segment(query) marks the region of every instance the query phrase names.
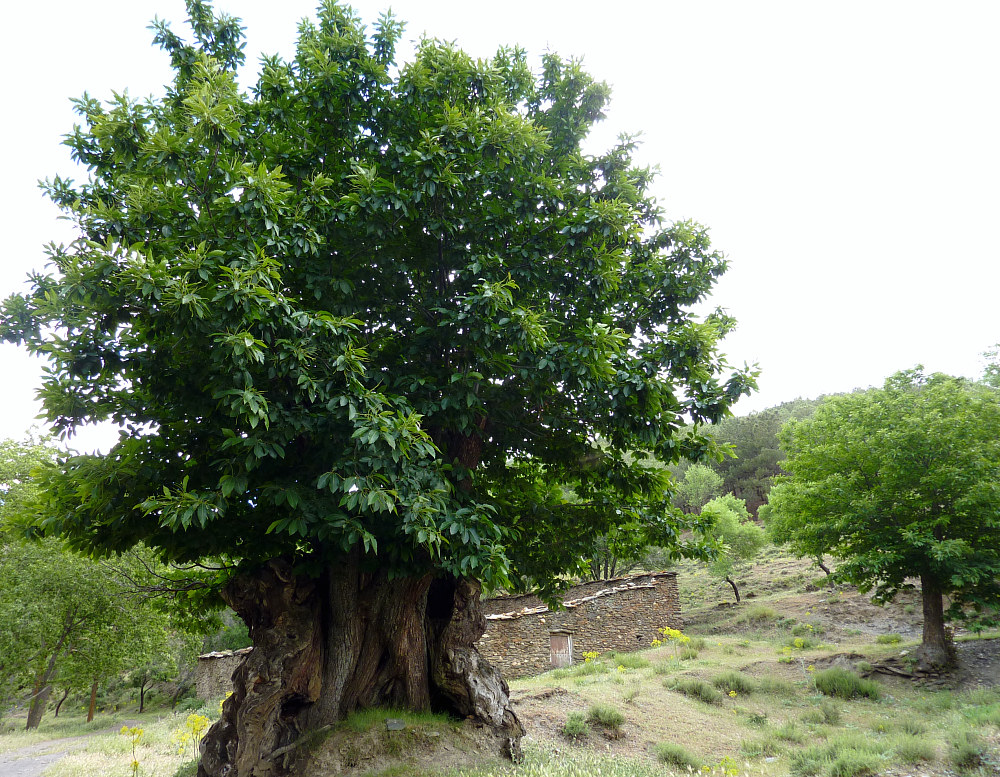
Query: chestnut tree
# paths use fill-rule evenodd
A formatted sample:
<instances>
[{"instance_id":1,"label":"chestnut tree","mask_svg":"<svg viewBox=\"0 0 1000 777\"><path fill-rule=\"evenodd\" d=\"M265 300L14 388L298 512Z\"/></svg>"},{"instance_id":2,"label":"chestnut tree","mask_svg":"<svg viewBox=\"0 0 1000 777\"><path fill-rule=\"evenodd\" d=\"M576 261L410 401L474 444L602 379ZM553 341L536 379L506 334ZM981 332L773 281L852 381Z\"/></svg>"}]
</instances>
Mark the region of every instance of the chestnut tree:
<instances>
[{"instance_id":1,"label":"chestnut tree","mask_svg":"<svg viewBox=\"0 0 1000 777\"><path fill-rule=\"evenodd\" d=\"M109 454L65 457L48 474L37 527L91 553L121 552L141 541L176 563L221 558L218 593L246 622L256 649L235 675L235 691L206 740L199 774L281 774L295 738L364 706L438 707L487 722L504 749L516 750L521 731L500 676L473 648L485 625L477 603L481 586L538 589L555 596L565 573L583 571L599 537L630 523L677 554L704 555L700 518L671 510L667 464L714 454L714 443L699 431L753 386L752 372L727 368L716 345L734 322L721 312L697 319L690 308L706 297L726 263L696 223L667 221L649 194L654 172L633 163L634 141L626 137L604 154L587 155L581 144L605 108L610 91L573 61L547 54L533 73L522 50L504 47L490 61L475 60L451 44L425 39L409 64L394 63L401 25L387 15L367 30L347 7L324 1L315 20L302 22L294 58L265 57L249 93L235 79L244 54L240 24L199 0L187 0L194 40L188 43L163 22L154 22L155 40L171 58L175 79L159 98L77 99L82 122L65 140L87 173L84 180L49 179L44 190L80 229L77 241L49 247L50 269L33 277L33 290L4 302L1 333L50 362L40 393L49 421L60 434L92 421L114 421L123 431Z\"/></svg>"}]
</instances>

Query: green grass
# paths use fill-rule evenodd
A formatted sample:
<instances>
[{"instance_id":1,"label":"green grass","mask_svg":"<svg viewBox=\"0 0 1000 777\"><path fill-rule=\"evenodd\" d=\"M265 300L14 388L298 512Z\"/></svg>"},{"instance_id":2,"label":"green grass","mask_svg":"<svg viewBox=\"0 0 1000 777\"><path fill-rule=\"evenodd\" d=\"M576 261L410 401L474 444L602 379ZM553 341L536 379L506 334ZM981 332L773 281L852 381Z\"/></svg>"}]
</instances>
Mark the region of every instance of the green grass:
<instances>
[{"instance_id":1,"label":"green grass","mask_svg":"<svg viewBox=\"0 0 1000 777\"><path fill-rule=\"evenodd\" d=\"M902 641L902 637L899 634L892 633L888 634L878 635L874 641L878 644L882 644L893 645L898 644Z\"/></svg>"},{"instance_id":2,"label":"green grass","mask_svg":"<svg viewBox=\"0 0 1000 777\"><path fill-rule=\"evenodd\" d=\"M613 652L609 654L608 659L611 665L616 668L620 666L628 670L644 669L651 666L651 662L641 654L637 653L625 653Z\"/></svg>"},{"instance_id":3,"label":"green grass","mask_svg":"<svg viewBox=\"0 0 1000 777\"><path fill-rule=\"evenodd\" d=\"M750 694L756 690L756 684L751 677L738 671L730 670L713 678L712 683L715 687L726 693L733 692L740 694Z\"/></svg>"},{"instance_id":4,"label":"green grass","mask_svg":"<svg viewBox=\"0 0 1000 777\"><path fill-rule=\"evenodd\" d=\"M618 731L626 719L625 715L613 706L605 704L595 704L588 709L587 717L587 721L591 723L612 731Z\"/></svg>"},{"instance_id":5,"label":"green grass","mask_svg":"<svg viewBox=\"0 0 1000 777\"><path fill-rule=\"evenodd\" d=\"M740 751L742 755L751 758L769 757L777 755L783 750L776 736L765 736L752 739L744 739L740 744Z\"/></svg>"},{"instance_id":6,"label":"green grass","mask_svg":"<svg viewBox=\"0 0 1000 777\"><path fill-rule=\"evenodd\" d=\"M840 724L842 720L842 714L838 706L828 699L824 699L814 708L806 712L802 717L803 722L819 725L824 725L835 726Z\"/></svg>"},{"instance_id":7,"label":"green grass","mask_svg":"<svg viewBox=\"0 0 1000 777\"><path fill-rule=\"evenodd\" d=\"M591 660L583 663L579 663L569 667L554 670L549 675L554 679L560 679L568 677L584 677L604 674L610 671L611 667L607 664L600 660Z\"/></svg>"},{"instance_id":8,"label":"green grass","mask_svg":"<svg viewBox=\"0 0 1000 777\"><path fill-rule=\"evenodd\" d=\"M953 733L948 742L948 756L951 763L960 770L970 770L981 765L988 751L984 740L977 732L965 729Z\"/></svg>"},{"instance_id":9,"label":"green grass","mask_svg":"<svg viewBox=\"0 0 1000 777\"><path fill-rule=\"evenodd\" d=\"M774 730L774 734L778 739L786 742L798 744L804 744L808 738L807 734L796 722L789 720Z\"/></svg>"},{"instance_id":10,"label":"green grass","mask_svg":"<svg viewBox=\"0 0 1000 777\"><path fill-rule=\"evenodd\" d=\"M664 686L669 689L708 704L716 704L721 701L723 695L711 685L700 679L684 677L666 681Z\"/></svg>"},{"instance_id":11,"label":"green grass","mask_svg":"<svg viewBox=\"0 0 1000 777\"><path fill-rule=\"evenodd\" d=\"M906 734L900 734L892 738L892 750L898 760L904 763L911 764L934 761L936 756L936 748L932 742L921 736Z\"/></svg>"},{"instance_id":12,"label":"green grass","mask_svg":"<svg viewBox=\"0 0 1000 777\"><path fill-rule=\"evenodd\" d=\"M835 667L815 673L813 679L817 690L827 696L848 700L862 698L878 701L881 696L880 688L875 681L864 679L855 673Z\"/></svg>"},{"instance_id":13,"label":"green grass","mask_svg":"<svg viewBox=\"0 0 1000 777\"><path fill-rule=\"evenodd\" d=\"M663 742L654 746L653 751L659 761L670 766L697 771L701 770L703 764L702 760L680 745L670 742Z\"/></svg>"},{"instance_id":14,"label":"green grass","mask_svg":"<svg viewBox=\"0 0 1000 777\"><path fill-rule=\"evenodd\" d=\"M570 739L577 740L584 738L589 734L590 729L585 715L581 712L576 711L569 714L562 730L563 735Z\"/></svg>"}]
</instances>

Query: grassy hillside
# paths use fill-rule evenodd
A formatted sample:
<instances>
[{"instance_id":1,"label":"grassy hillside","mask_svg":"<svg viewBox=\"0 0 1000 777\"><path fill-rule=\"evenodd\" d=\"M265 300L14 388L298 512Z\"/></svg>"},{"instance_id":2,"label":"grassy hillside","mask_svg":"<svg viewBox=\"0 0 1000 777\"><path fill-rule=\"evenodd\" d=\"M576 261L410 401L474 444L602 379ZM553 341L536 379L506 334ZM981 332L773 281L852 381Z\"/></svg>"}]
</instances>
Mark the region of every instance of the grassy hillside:
<instances>
[{"instance_id":1,"label":"grassy hillside","mask_svg":"<svg viewBox=\"0 0 1000 777\"><path fill-rule=\"evenodd\" d=\"M853 590L827 587L821 571L772 549L738 579L745 602L736 606L729 586L710 577L701 566L690 562L678 566L687 642L672 641L631 654L608 654L569 668L510 683L517 710L530 732L525 741L526 761L512 772L521 777L637 777L700 774L782 777L905 777L997 777L1000 767L1000 638L973 639L959 633L960 672L948 678L926 678L923 683L873 669L906 673L908 655L919 638L919 601L911 595L886 608L874 607ZM402 732L387 731L383 720L400 714L387 712L353 720L312 746L320 763L338 763L338 773L392 777L495 777L511 767L477 758L475 768L463 765L476 745L475 731L460 722L433 716L408 720ZM186 714L146 716L137 756L141 775L193 775L193 768L178 751L177 733L185 727ZM132 752L127 737L109 732L45 772L51 777L131 775ZM19 734L0 734L0 753L27 741ZM211 716L214 704L201 710Z\"/></svg>"}]
</instances>

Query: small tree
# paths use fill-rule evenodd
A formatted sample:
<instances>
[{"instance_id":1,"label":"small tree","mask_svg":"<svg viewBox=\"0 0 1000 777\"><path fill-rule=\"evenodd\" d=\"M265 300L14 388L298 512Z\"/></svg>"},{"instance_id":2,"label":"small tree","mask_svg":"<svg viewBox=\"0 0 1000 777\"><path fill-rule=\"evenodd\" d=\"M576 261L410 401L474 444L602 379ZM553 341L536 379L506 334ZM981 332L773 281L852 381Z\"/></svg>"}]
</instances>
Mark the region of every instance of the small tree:
<instances>
[{"instance_id":1,"label":"small tree","mask_svg":"<svg viewBox=\"0 0 1000 777\"><path fill-rule=\"evenodd\" d=\"M709 563L709 569L712 574L728 583L732 587L737 602L741 601L740 591L733 577L745 566L746 562L755 557L766 542L765 531L753 520L746 507L745 501L730 494L710 500L701 510L701 515L712 521L711 536L718 540L721 549L716 558Z\"/></svg>"},{"instance_id":2,"label":"small tree","mask_svg":"<svg viewBox=\"0 0 1000 777\"><path fill-rule=\"evenodd\" d=\"M788 425L780 436L788 457L783 465L791 474L771 490L770 531L776 541L789 543L798 554L817 558L826 552L842 560L833 576L857 585L880 602L891 601L900 589L913 588L910 578L919 577L923 603L923 639L919 657L924 666L942 666L951 656L944 622L951 619L995 620L1000 600L1000 394L990 388L940 374L926 376L918 369L889 377L883 388L828 399L810 420ZM952 604L945 612L943 601L947 594Z\"/></svg>"},{"instance_id":3,"label":"small tree","mask_svg":"<svg viewBox=\"0 0 1000 777\"><path fill-rule=\"evenodd\" d=\"M688 512L697 512L710 500L720 495L724 479L708 465L699 463L694 463L687 468L677 488L677 500L681 508Z\"/></svg>"}]
</instances>

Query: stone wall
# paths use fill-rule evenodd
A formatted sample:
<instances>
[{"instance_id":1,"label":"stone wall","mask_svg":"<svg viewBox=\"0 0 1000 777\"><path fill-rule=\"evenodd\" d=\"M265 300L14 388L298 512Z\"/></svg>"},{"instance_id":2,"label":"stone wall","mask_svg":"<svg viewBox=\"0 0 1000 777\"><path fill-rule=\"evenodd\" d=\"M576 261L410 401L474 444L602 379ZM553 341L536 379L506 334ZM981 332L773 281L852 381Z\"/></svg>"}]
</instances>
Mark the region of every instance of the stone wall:
<instances>
[{"instance_id":1,"label":"stone wall","mask_svg":"<svg viewBox=\"0 0 1000 777\"><path fill-rule=\"evenodd\" d=\"M564 610L550 611L536 596L501 597L483 602L488 628L478 644L478 650L508 678L537 674L552 668L551 640L553 632L571 635L573 663L583 661L583 652L632 651L648 646L657 635L657 630L666 626L681 628L678 590L675 572L644 574L576 586L570 589L564 598Z\"/></svg>"},{"instance_id":2,"label":"stone wall","mask_svg":"<svg viewBox=\"0 0 1000 777\"><path fill-rule=\"evenodd\" d=\"M232 691L232 674L242 660L252 649L248 647L240 650L214 652L199 656L197 665L196 682L196 692L199 699L208 700L217 699L225 696Z\"/></svg>"}]
</instances>

